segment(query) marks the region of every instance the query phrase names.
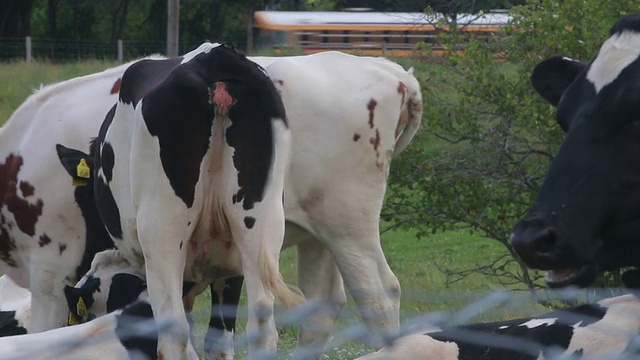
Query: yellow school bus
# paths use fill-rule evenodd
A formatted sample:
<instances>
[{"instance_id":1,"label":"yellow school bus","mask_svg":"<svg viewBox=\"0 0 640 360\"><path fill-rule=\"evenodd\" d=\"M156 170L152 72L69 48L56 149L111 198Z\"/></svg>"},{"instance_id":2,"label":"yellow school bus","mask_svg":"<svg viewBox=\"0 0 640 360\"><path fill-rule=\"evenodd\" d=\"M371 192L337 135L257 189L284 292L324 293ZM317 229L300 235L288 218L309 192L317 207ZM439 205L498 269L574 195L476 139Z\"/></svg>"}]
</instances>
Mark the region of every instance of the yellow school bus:
<instances>
[{"instance_id":1,"label":"yellow school bus","mask_svg":"<svg viewBox=\"0 0 640 360\"><path fill-rule=\"evenodd\" d=\"M335 50L366 55L413 56L418 50L417 44L423 42L429 45L436 54L443 49L437 42L438 33L444 29L440 21L443 16L418 13L359 12L298 12L276 11L257 11L254 15L254 34L256 50L271 49L277 52L286 49L296 49L306 54L330 50ZM510 21L510 16L505 12L490 12L482 14L458 14L456 23L459 30L479 36L487 36L497 32Z\"/></svg>"}]
</instances>

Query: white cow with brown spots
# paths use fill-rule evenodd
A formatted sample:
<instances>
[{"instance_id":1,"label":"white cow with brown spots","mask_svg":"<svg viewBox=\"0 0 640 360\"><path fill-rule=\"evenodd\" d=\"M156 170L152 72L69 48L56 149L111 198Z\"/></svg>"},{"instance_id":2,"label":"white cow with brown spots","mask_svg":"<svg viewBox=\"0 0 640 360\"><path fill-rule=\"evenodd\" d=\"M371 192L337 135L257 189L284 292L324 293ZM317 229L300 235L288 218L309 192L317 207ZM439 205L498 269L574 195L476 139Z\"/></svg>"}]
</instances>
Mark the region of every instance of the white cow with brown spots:
<instances>
[{"instance_id":1,"label":"white cow with brown spots","mask_svg":"<svg viewBox=\"0 0 640 360\"><path fill-rule=\"evenodd\" d=\"M117 81L129 64L98 73L73 79L39 89L20 106L0 130L0 272L6 274L18 285L31 290L33 322L29 330L37 332L67 325L67 307L63 291L65 284L72 285L88 270L93 254L110 246L100 242L100 234L88 234L93 229L100 231L101 227L91 224L98 214L82 213L77 202L92 200L76 196L68 175L61 166L55 151L55 144L59 142L86 149L88 139L96 134L104 114L115 103L119 89Z\"/></svg>"}]
</instances>

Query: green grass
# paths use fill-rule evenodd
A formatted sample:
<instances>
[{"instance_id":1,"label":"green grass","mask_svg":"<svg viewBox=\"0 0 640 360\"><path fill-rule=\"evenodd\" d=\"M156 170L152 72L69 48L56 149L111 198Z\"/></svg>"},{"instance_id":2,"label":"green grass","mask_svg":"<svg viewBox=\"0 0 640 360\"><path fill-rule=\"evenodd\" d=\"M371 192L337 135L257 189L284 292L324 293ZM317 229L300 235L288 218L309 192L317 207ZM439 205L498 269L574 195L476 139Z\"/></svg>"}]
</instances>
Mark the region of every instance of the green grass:
<instances>
[{"instance_id":1,"label":"green grass","mask_svg":"<svg viewBox=\"0 0 640 360\"><path fill-rule=\"evenodd\" d=\"M28 63L24 61L5 63L0 63L0 81L3 85L0 89L0 125L4 123L23 101L31 94L43 84L50 84L75 77L89 74L104 70L118 64L114 62L96 61L83 62L64 64L55 64L39 62Z\"/></svg>"},{"instance_id":2,"label":"green grass","mask_svg":"<svg viewBox=\"0 0 640 360\"><path fill-rule=\"evenodd\" d=\"M468 319L457 319L458 311L495 291L503 289L491 278L479 275L473 275L450 286L445 286L446 277L442 269L459 270L483 264L488 260L502 255L505 251L502 245L492 240L474 236L464 232L447 232L419 239L410 231L394 231L383 234L382 239L383 246L388 262L398 277L402 286L401 317L404 324L416 316L434 312L443 312L452 315L451 322L458 323L468 321L497 321L543 313L550 310L520 296L506 303L495 303L496 307L490 309ZM337 347L330 345L325 359L350 359L374 350L359 342L348 342ZM211 296L207 293L199 297L196 304L194 318L198 320L196 335L199 344L203 339L208 316L208 308ZM281 271L288 282L295 283L295 249L287 249L281 256ZM338 328L341 329L361 323L354 303L350 297L348 304L338 322ZM287 328L281 331L280 350L284 352L292 351L295 346L295 329ZM242 359L246 349L240 347L237 359ZM240 322L240 332L244 327L244 318ZM333 342L342 342L336 337ZM246 299L243 294L242 302L245 303Z\"/></svg>"},{"instance_id":3,"label":"green grass","mask_svg":"<svg viewBox=\"0 0 640 360\"><path fill-rule=\"evenodd\" d=\"M446 277L442 270L461 270L485 263L505 253L505 249L497 242L472 235L463 231L450 231L418 239L411 230L397 230L383 234L382 243L389 263L399 279L403 290L401 309L403 324L415 316L433 312L446 312L453 315L452 322L500 320L540 313L549 310L528 301L503 304L466 319L455 315L458 311L482 298L492 291L501 289L495 279L479 275L473 275L449 286L445 285ZM82 63L64 64L30 63L20 62L0 64L0 80L4 85L0 90L0 124L4 123L29 94L41 85L103 70L116 64L102 61L91 61ZM373 350L356 341L335 346L341 339L334 338L325 358L330 359L350 359ZM206 293L198 298L194 314L197 323L196 336L201 344L208 318L210 295ZM281 269L286 280L295 285L295 249L284 251L281 260ZM339 320L338 329L361 323L357 311L351 298ZM295 329L288 327L281 330L280 351L290 352L295 346ZM239 347L237 359L242 359L246 349ZM242 319L239 325L239 333L245 327ZM418 71L424 68L424 64L417 64Z\"/></svg>"}]
</instances>

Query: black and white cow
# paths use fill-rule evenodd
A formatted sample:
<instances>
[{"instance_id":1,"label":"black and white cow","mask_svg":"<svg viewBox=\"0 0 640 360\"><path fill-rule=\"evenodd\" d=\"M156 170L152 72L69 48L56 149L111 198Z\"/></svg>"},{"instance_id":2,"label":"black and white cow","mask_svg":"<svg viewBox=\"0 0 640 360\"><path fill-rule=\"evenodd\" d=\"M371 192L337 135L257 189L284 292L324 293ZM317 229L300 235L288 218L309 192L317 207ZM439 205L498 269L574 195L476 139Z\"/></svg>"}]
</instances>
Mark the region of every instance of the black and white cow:
<instances>
[{"instance_id":1,"label":"black and white cow","mask_svg":"<svg viewBox=\"0 0 640 360\"><path fill-rule=\"evenodd\" d=\"M146 301L138 301L122 309L117 310L107 315L77 326L65 327L32 334L27 334L0 338L0 360L15 360L19 359L40 360L68 360L73 359L96 360L110 359L117 360L152 360L159 359L156 353L159 333L167 332L170 324L163 323L157 326L154 320L151 305Z\"/></svg>"},{"instance_id":2,"label":"black and white cow","mask_svg":"<svg viewBox=\"0 0 640 360\"><path fill-rule=\"evenodd\" d=\"M285 181L285 246L297 246L300 266L298 270L299 286L307 298L329 301L328 311L307 318L310 324L300 330L299 342L321 350L330 333L332 323L346 302L343 279L370 326L392 329L398 326L399 283L386 262L380 245L379 218L391 159L406 147L419 127L422 113L420 87L415 77L400 66L382 58L358 57L336 52L327 52L313 55L281 58L255 57L250 59L264 66L283 98L292 134L292 160ZM38 223L63 227L50 242L38 243L39 231L33 236L22 233L17 226L0 222L9 236L0 238L0 249L6 248L10 259L17 257L26 259L13 272L15 276L38 276L46 286L41 287L38 282L20 284L33 290L34 307L54 306L47 301L55 301L65 308L63 284L72 285L89 269L90 258L79 273L74 267L81 263L86 231L81 225L83 217L74 201L72 185L57 159L48 152L40 154L40 149L54 148L57 142L80 150L86 146L81 142L97 133L103 116L116 101L122 75L126 65L112 70L46 87L30 97L0 130L0 154L18 153L25 160L16 178L35 185L35 199L24 197L17 186L14 193L21 199L36 201L52 189L56 197L44 199ZM38 318L54 327L67 322L65 310L53 310ZM239 290L239 285L226 289L222 301L234 303L230 295ZM225 345L213 352L227 354L234 349ZM57 218L79 221L78 225L71 226ZM215 316L212 322L222 328L221 321ZM39 263L29 262L37 254ZM11 266L0 261L3 270ZM233 328L227 317L227 329ZM0 196L0 207L5 205ZM76 193L86 188L78 187Z\"/></svg>"},{"instance_id":3,"label":"black and white cow","mask_svg":"<svg viewBox=\"0 0 640 360\"><path fill-rule=\"evenodd\" d=\"M554 311L540 316L490 323L480 323L453 327L424 334L409 335L399 339L392 346L358 359L364 360L428 360L528 360L575 359L610 360L624 354L630 356L620 358L631 359L638 357L631 342L640 335L640 300L634 295L624 295L602 300L595 304L587 304Z\"/></svg>"},{"instance_id":4,"label":"black and white cow","mask_svg":"<svg viewBox=\"0 0 640 360\"><path fill-rule=\"evenodd\" d=\"M228 46L208 43L183 57L163 60L142 60L130 66L123 75L118 103L109 112L91 149L96 203L101 218L119 250L133 265L145 270L150 303L157 318L174 318L177 330L169 337L160 334L157 353L170 359L198 358L187 337L188 327L182 301L182 279L207 284L218 278L244 274L247 284L249 315L247 329L254 336L248 349L254 356L260 351L275 352L278 335L273 317L274 299L293 306L303 299L284 283L278 270L278 259L284 236L283 192L285 171L289 161L290 135L281 98L264 70Z\"/></svg>"},{"instance_id":5,"label":"black and white cow","mask_svg":"<svg viewBox=\"0 0 640 360\"><path fill-rule=\"evenodd\" d=\"M549 271L546 279L550 286L580 285L590 286L599 272L629 266L640 267L640 210L640 123L640 14L624 16L610 29L610 36L604 43L595 59L587 64L566 57L556 56L543 61L536 66L531 76L533 86L545 100L557 107L556 118L566 135L534 203L523 218L514 227L510 242L528 266Z\"/></svg>"}]
</instances>

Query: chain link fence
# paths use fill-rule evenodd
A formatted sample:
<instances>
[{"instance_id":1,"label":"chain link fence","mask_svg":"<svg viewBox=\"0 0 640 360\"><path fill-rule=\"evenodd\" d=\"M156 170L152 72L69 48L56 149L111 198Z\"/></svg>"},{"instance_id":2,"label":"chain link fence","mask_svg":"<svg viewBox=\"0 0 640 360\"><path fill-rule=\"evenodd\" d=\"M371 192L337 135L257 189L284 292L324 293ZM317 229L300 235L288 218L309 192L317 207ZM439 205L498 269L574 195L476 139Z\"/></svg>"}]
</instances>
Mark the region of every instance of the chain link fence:
<instances>
[{"instance_id":1,"label":"chain link fence","mask_svg":"<svg viewBox=\"0 0 640 360\"><path fill-rule=\"evenodd\" d=\"M426 331L454 324L465 324L474 322L488 312L525 306L532 301L529 294L497 291L487 293L459 309L452 311L445 311L416 314L403 318L401 329L398 334L384 337L366 328L361 321L353 321L358 318L357 309L352 305L347 306L338 319L342 324L332 335L321 360L350 360L358 358L374 351L383 345L391 346L400 337L410 334L421 334ZM596 330L602 335L616 337L619 332L619 343L612 345L622 347L619 354L600 356L578 352L566 355L563 348L552 346L545 349L540 344L518 335L512 336L465 328L460 330L459 337L467 344L497 348L515 350L523 354L519 359L558 360L636 360L640 358L640 339L638 335L640 324L636 323L630 325L636 332L628 332L629 322L640 317L635 314L617 314L616 321L609 321ZM62 356L66 353L83 346L97 346L115 341L111 333L97 332L91 336L79 338L67 338L57 343L55 347L47 347L47 356L60 356L65 359L77 359L73 356ZM158 333L175 331L170 321L161 319L157 322L142 320L131 322L132 326L122 329L119 334L123 338L132 338L137 341L148 336L155 341ZM317 311L321 311L322 305L315 303L309 303L298 308L276 311L276 321L281 333L287 329L294 329L304 318ZM570 289L550 292L555 300L567 303L580 303L585 301L585 290ZM235 359L241 360L247 358L247 345L257 334L248 334L240 331L235 335L236 353ZM419 296L426 301L435 302L445 302L453 298L460 298L455 294L444 297L422 292L413 292L411 296ZM208 323L209 316L203 312L195 312L193 317L196 323ZM612 292L608 291L590 292L588 297L595 300L610 296ZM280 350L277 355L278 359L293 359L292 350ZM402 359L396 360L442 360L431 353L418 358ZM237 314L240 323L246 322L247 308L241 306ZM195 334L194 344L201 353L203 340L201 335ZM513 358L504 358L488 352L482 359L505 360ZM591 314L575 313L581 321L588 322ZM255 359L276 359L273 354L262 356L258 354ZM235 310L229 307L225 312L230 316L235 315ZM539 353L541 348L546 350L543 358ZM598 341L596 336L588 341ZM312 354L318 349L308 349ZM350 323L344 324L345 319L350 319ZM602 347L612 346L603 342ZM24 359L24 352L17 358ZM14 359L1 356L2 359Z\"/></svg>"}]
</instances>

